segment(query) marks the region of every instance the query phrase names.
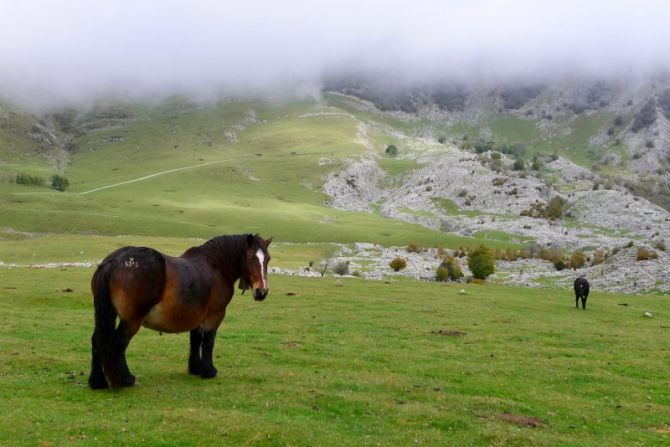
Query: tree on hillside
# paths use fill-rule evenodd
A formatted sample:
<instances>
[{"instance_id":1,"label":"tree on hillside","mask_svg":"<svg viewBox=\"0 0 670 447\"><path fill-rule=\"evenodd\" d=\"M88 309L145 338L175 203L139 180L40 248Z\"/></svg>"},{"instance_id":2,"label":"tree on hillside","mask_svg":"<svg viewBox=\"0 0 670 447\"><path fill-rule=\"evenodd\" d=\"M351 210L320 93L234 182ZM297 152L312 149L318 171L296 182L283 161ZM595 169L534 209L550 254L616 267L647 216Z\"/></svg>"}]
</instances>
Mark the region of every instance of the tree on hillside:
<instances>
[{"instance_id":1,"label":"tree on hillside","mask_svg":"<svg viewBox=\"0 0 670 447\"><path fill-rule=\"evenodd\" d=\"M544 213L546 218L551 220L558 219L562 217L565 211L567 204L566 200L559 196L554 196L549 202L545 208Z\"/></svg>"},{"instance_id":2,"label":"tree on hillside","mask_svg":"<svg viewBox=\"0 0 670 447\"><path fill-rule=\"evenodd\" d=\"M480 279L485 279L495 272L495 261L493 255L488 247L481 245L469 255L468 266L475 278Z\"/></svg>"},{"instance_id":3,"label":"tree on hillside","mask_svg":"<svg viewBox=\"0 0 670 447\"><path fill-rule=\"evenodd\" d=\"M388 156L394 157L397 155L398 151L397 147L395 145L391 144L386 147L385 152Z\"/></svg>"},{"instance_id":4,"label":"tree on hillside","mask_svg":"<svg viewBox=\"0 0 670 447\"><path fill-rule=\"evenodd\" d=\"M61 191L65 191L69 186L69 181L63 176L57 174L52 176L51 181L51 187L57 190Z\"/></svg>"},{"instance_id":5,"label":"tree on hillside","mask_svg":"<svg viewBox=\"0 0 670 447\"><path fill-rule=\"evenodd\" d=\"M523 159L521 158L517 158L514 163L512 167L514 171L515 170L520 171L525 169L525 164Z\"/></svg>"}]
</instances>

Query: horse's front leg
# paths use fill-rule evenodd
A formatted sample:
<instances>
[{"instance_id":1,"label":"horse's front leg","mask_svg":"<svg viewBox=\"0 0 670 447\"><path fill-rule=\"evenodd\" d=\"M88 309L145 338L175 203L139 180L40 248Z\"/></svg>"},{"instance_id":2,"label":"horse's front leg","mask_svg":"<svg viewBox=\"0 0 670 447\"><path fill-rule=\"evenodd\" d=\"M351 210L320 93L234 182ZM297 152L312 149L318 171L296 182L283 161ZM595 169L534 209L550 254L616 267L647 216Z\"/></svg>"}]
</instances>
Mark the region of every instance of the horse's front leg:
<instances>
[{"instance_id":1,"label":"horse's front leg","mask_svg":"<svg viewBox=\"0 0 670 447\"><path fill-rule=\"evenodd\" d=\"M202 365L201 350L203 339L203 334L202 329L199 327L190 331L190 348L188 364L188 370L190 374L200 375L202 371Z\"/></svg>"},{"instance_id":2,"label":"horse's front leg","mask_svg":"<svg viewBox=\"0 0 670 447\"><path fill-rule=\"evenodd\" d=\"M202 348L201 367L200 376L203 378L214 378L217 374L217 369L213 365L212 355L217 329L215 329L208 331L204 331L202 335Z\"/></svg>"}]
</instances>

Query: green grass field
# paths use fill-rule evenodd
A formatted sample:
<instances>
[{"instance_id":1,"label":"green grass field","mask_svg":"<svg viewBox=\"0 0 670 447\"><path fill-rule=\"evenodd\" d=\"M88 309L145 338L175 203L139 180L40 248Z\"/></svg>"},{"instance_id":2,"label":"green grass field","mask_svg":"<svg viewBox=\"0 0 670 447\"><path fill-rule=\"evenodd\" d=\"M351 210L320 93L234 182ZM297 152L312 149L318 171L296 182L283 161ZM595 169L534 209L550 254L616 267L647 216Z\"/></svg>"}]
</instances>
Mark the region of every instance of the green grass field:
<instances>
[{"instance_id":1,"label":"green grass field","mask_svg":"<svg viewBox=\"0 0 670 447\"><path fill-rule=\"evenodd\" d=\"M218 335L215 356L220 376L209 381L186 374L188 335L161 335L143 328L128 348L128 363L138 378L137 387L118 391L91 391L86 387L92 315L88 284L93 269L62 269L0 269L1 293L0 398L0 443L7 445L195 445L551 445L661 445L670 441L670 397L667 370L670 359L666 336L670 325L670 303L665 298L592 293L587 311L575 310L570 292L483 285L452 286L432 283L345 280L339 288L332 278L312 279L272 276L270 298L259 304L247 296L236 296ZM643 318L644 310L652 311L654 318ZM457 294L462 286L468 294Z\"/></svg>"}]
</instances>

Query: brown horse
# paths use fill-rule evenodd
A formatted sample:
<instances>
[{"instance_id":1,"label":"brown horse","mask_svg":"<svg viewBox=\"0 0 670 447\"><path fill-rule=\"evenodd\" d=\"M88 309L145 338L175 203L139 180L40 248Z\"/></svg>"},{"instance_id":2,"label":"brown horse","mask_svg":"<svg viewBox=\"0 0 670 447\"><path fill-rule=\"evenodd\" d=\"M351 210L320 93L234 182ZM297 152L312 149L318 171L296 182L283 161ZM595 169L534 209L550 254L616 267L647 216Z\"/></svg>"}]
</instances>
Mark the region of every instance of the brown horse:
<instances>
[{"instance_id":1,"label":"brown horse","mask_svg":"<svg viewBox=\"0 0 670 447\"><path fill-rule=\"evenodd\" d=\"M251 288L256 301L262 301L268 293L267 266L270 259L268 248L272 238L265 240L254 234L216 237L197 247L192 247L179 257L171 257L147 247L125 247L117 250L106 257L96 270L91 282L95 313L95 327L92 337L92 367L88 382L93 389L133 386L136 378L129 372L124 353L130 341L142 325L161 332L179 332L190 331L190 353L188 363L188 372L206 378L216 377L217 371L211 360L216 332L224 318L226 309L234 294L234 284L239 278L239 288L243 290Z\"/></svg>"}]
</instances>

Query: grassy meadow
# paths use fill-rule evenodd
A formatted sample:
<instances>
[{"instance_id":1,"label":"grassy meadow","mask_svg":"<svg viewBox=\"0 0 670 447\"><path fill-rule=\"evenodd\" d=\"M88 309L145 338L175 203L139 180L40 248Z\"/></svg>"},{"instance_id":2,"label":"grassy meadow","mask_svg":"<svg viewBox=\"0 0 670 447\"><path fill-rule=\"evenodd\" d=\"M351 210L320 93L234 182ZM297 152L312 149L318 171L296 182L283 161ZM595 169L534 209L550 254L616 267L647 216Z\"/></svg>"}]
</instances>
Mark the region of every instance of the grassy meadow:
<instances>
[{"instance_id":1,"label":"grassy meadow","mask_svg":"<svg viewBox=\"0 0 670 447\"><path fill-rule=\"evenodd\" d=\"M334 95L321 102L310 101L279 104L236 102L199 106L175 99L157 105L113 104L80 118L78 125L87 132L73 136L64 173L71 183L67 192L9 182L20 171L49 178L56 162L24 137L32 125L22 114L9 113L0 140L0 445L525 445L670 445L670 353L667 342L670 329L670 303L667 296L631 296L592 292L587 311L575 310L572 294L567 290L515 288L492 284L437 284L390 277L388 281L270 276L270 298L258 304L247 295L234 298L214 348L219 377L208 381L186 374L188 337L141 330L129 347L128 362L139 381L136 387L119 391L90 391L86 385L93 318L89 283L95 264L118 246L148 245L174 256L219 234L253 232L276 238L271 248L273 266L296 269L325 257L335 243L374 242L386 246L410 244L453 248L483 243L496 248L516 247L505 232L483 232L470 239L384 218L378 213L345 212L328 207L322 189L326 176L352 158L383 151L386 144L395 143L391 127L412 133L414 124L352 108L345 98ZM394 179L422 166L413 161L384 159L380 165ZM493 133L521 139L529 128L507 120L491 125ZM453 214L467 213L447 200L439 204ZM361 139L362 128L372 149Z\"/></svg>"},{"instance_id":2,"label":"grassy meadow","mask_svg":"<svg viewBox=\"0 0 670 447\"><path fill-rule=\"evenodd\" d=\"M93 268L57 269L0 269L3 298L0 302L1 335L0 444L10 445L193 445L651 445L667 443L670 429L667 334L670 327L670 301L653 297L592 293L587 311L575 310L570 292L483 285L463 285L347 279L338 286L333 278L312 279L272 276L270 298L259 304L247 296L236 296L217 337L214 357L220 376L210 381L186 374L188 334L160 334L143 328L128 348L128 361L139 382L135 388L118 391L89 391L87 384L92 313L88 284ZM655 318L641 316L648 309Z\"/></svg>"}]
</instances>

